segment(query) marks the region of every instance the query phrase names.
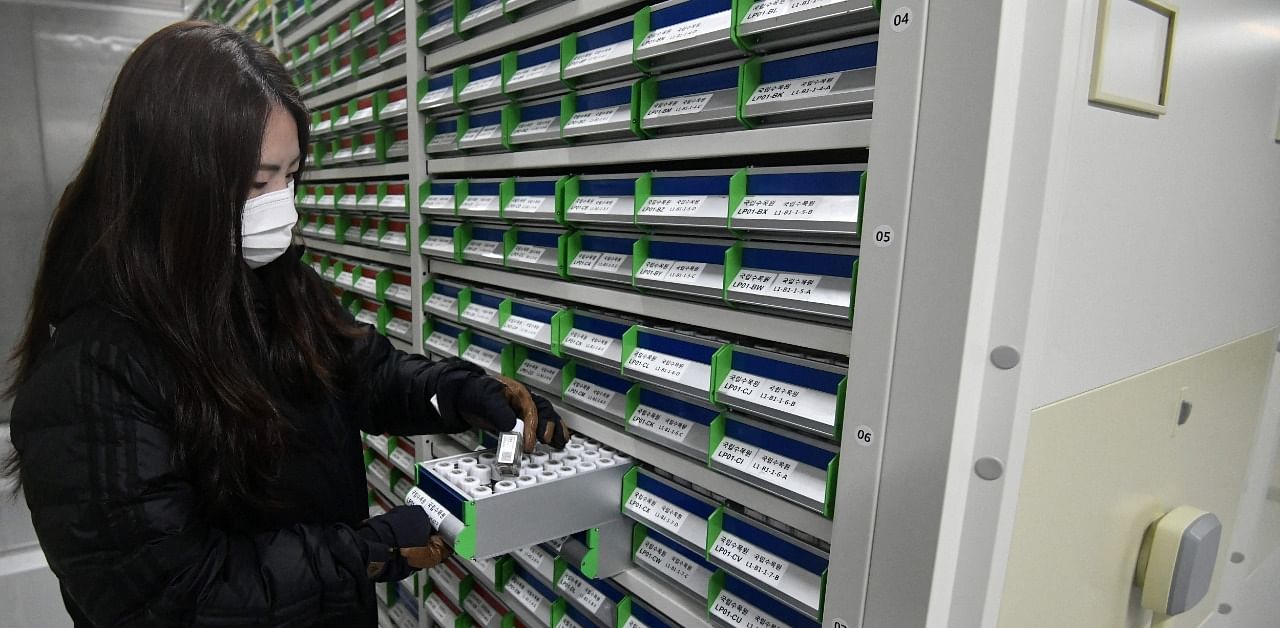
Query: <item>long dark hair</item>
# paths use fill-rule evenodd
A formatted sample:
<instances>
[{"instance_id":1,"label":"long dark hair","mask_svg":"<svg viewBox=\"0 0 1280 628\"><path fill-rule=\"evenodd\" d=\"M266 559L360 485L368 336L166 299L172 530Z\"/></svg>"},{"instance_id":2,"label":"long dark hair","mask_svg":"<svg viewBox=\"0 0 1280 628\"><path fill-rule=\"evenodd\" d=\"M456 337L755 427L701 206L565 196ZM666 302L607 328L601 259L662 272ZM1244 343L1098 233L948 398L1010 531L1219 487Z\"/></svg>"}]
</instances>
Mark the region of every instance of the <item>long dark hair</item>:
<instances>
[{"instance_id":1,"label":"long dark hair","mask_svg":"<svg viewBox=\"0 0 1280 628\"><path fill-rule=\"evenodd\" d=\"M287 110L297 124L300 155L307 154L309 120L305 105L285 69L269 50L233 29L210 23L189 21L168 26L142 42L120 71L93 144L75 179L66 188L51 219L25 329L12 356L15 371L5 394L11 398L31 376L72 291L92 285L97 300L145 330L173 376L175 459L195 481L207 508L219 509L234 503L262 503L262 487L274 474L288 425L271 389L333 393L342 345L355 332L315 274L295 259L281 259L253 272L241 261L241 211L256 175L267 117L275 106ZM256 311L250 273L258 273L272 302L261 316ZM21 469L15 454L10 471Z\"/></svg>"}]
</instances>

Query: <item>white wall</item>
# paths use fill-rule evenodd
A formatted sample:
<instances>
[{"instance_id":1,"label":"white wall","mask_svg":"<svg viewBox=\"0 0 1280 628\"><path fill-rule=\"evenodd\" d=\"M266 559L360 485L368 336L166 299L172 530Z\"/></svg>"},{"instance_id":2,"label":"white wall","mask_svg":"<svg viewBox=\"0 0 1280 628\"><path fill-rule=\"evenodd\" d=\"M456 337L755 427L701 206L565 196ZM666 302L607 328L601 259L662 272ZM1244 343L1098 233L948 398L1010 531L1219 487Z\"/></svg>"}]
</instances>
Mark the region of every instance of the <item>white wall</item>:
<instances>
[{"instance_id":1,"label":"white wall","mask_svg":"<svg viewBox=\"0 0 1280 628\"><path fill-rule=\"evenodd\" d=\"M1280 111L1280 5L1273 0L1172 0L1179 8L1167 114L1159 118L1119 112L1087 102L1099 0L1004 0L984 188L964 369L972 370L966 389L982 397L972 408L957 407L930 608L930 626L995 626L1031 410L1280 325L1280 144L1275 141ZM1280 617L1280 583L1248 579L1237 598L1254 616ZM1023 360L1013 371L994 369L987 356L994 346L1016 346ZM993 483L975 478L973 461L987 455L1005 462L1005 474ZM1262 464L1251 466L1251 483L1270 476ZM1266 561L1253 574L1275 574L1278 569ZM1090 452L1081 451L1080 464L1088 465ZM1280 396L1280 387L1273 383L1269 395Z\"/></svg>"},{"instance_id":2,"label":"white wall","mask_svg":"<svg viewBox=\"0 0 1280 628\"><path fill-rule=\"evenodd\" d=\"M7 357L24 320L39 252L52 207L84 157L114 77L131 50L149 34L181 17L179 0L129 0L98 5L87 2L0 2L0 127L0 153L7 157L0 171L0 222L0 296L0 355ZM70 625L53 574L48 570L21 496L12 497L9 483L0 481L0 625L9 628L53 628ZM8 426L10 404L0 400L0 457L10 449ZM8 377L7 364L0 364L0 381Z\"/></svg>"},{"instance_id":3,"label":"white wall","mask_svg":"<svg viewBox=\"0 0 1280 628\"><path fill-rule=\"evenodd\" d=\"M1082 36L1065 71L1074 82L1067 146L1061 146L1065 168L1055 173L1064 194L1046 209L1036 281L1043 288L1031 307L1045 318L1033 322L1032 341L1039 345L1036 377L1030 382L1035 406L1043 405L1264 330L1280 322L1280 143L1275 141L1280 108L1280 7L1274 0L1180 1L1167 114L1157 119L1110 110L1087 102L1097 1L1071 3L1083 18Z\"/></svg>"}]
</instances>

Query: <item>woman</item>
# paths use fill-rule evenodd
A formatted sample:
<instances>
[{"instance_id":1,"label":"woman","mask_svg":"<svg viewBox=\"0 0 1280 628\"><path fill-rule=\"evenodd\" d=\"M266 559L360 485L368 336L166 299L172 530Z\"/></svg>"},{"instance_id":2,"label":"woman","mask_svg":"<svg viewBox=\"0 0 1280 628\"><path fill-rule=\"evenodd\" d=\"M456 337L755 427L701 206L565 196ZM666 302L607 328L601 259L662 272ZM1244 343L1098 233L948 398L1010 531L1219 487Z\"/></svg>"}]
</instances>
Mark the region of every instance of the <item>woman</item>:
<instances>
[{"instance_id":1,"label":"woman","mask_svg":"<svg viewBox=\"0 0 1280 628\"><path fill-rule=\"evenodd\" d=\"M359 431L400 435L514 428L518 410L528 426L526 448L538 438L559 447L566 436L551 406L512 381L495 379L458 360L437 363L395 350L369 327L356 325L290 244L296 218L291 189L308 143L307 111L284 69L270 51L226 27L189 21L168 27L141 44L121 70L90 153L58 204L48 233L26 330L14 354L12 426L16 469L44 551L76 626L195 625L283 625L374 626L377 618L372 582L394 581L441 560L447 551L421 508L402 506L369 520Z\"/></svg>"}]
</instances>

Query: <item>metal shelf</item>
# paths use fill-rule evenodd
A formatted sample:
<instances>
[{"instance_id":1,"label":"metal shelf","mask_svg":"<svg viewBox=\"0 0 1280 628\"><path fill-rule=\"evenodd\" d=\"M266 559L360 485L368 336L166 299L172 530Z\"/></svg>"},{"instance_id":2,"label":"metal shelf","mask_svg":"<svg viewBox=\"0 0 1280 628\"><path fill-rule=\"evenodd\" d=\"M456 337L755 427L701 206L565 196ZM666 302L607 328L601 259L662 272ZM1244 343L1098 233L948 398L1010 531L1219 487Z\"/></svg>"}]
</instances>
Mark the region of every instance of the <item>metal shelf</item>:
<instances>
[{"instance_id":1,"label":"metal shelf","mask_svg":"<svg viewBox=\"0 0 1280 628\"><path fill-rule=\"evenodd\" d=\"M813 511L760 490L731 477L719 473L702 464L624 432L608 422L577 411L553 399L553 406L573 431L606 444L629 455L689 481L733 501L830 543L832 536L832 522Z\"/></svg>"},{"instance_id":2,"label":"metal shelf","mask_svg":"<svg viewBox=\"0 0 1280 628\"><path fill-rule=\"evenodd\" d=\"M345 244L339 244L324 240L304 237L304 244L308 248L351 257L407 268L410 266L410 258L408 254L387 251Z\"/></svg>"},{"instance_id":3,"label":"metal shelf","mask_svg":"<svg viewBox=\"0 0 1280 628\"><path fill-rule=\"evenodd\" d=\"M314 183L318 181L360 179L371 177L377 177L408 176L410 165L406 162L395 162L391 163L309 170L304 173L304 183Z\"/></svg>"},{"instance_id":4,"label":"metal shelf","mask_svg":"<svg viewBox=\"0 0 1280 628\"><path fill-rule=\"evenodd\" d=\"M711 624L706 620L706 604L696 601L638 568L631 568L611 578L615 583L633 593L647 605L661 613L677 625L686 628L710 628Z\"/></svg>"},{"instance_id":5,"label":"metal shelf","mask_svg":"<svg viewBox=\"0 0 1280 628\"><path fill-rule=\"evenodd\" d=\"M405 65L401 63L393 67L359 79L354 83L349 84L311 96L305 100L307 107L313 110L384 86L397 80L405 81Z\"/></svg>"},{"instance_id":6,"label":"metal shelf","mask_svg":"<svg viewBox=\"0 0 1280 628\"><path fill-rule=\"evenodd\" d=\"M240 9L236 14L225 22L225 24L238 29L239 22L245 18L247 14L257 6L257 0L248 0L245 6ZM269 13L270 6L266 9Z\"/></svg>"},{"instance_id":7,"label":"metal shelf","mask_svg":"<svg viewBox=\"0 0 1280 628\"><path fill-rule=\"evenodd\" d=\"M627 142L545 149L489 155L431 159L428 163L429 173L442 174L487 171L542 169L565 169L596 165L675 161L692 159L849 149L869 146L871 119L724 132L712 135L696 135L651 139Z\"/></svg>"},{"instance_id":8,"label":"metal shelf","mask_svg":"<svg viewBox=\"0 0 1280 628\"><path fill-rule=\"evenodd\" d=\"M281 43L286 48L294 46L302 40L329 25L340 16L347 15L359 5L363 0L338 0L338 2L318 15L313 16L294 31L284 38Z\"/></svg>"},{"instance_id":9,"label":"metal shelf","mask_svg":"<svg viewBox=\"0 0 1280 628\"><path fill-rule=\"evenodd\" d=\"M429 272L544 296L548 298L574 302L747 336L758 337L803 348L848 355L851 344L851 329L800 320L783 319L772 315L668 298L657 295L558 280L527 273L520 273L473 265L468 265L428 258L425 260Z\"/></svg>"},{"instance_id":10,"label":"metal shelf","mask_svg":"<svg viewBox=\"0 0 1280 628\"><path fill-rule=\"evenodd\" d=\"M629 6L643 4L635 0L572 0L567 3L508 24L495 30L426 55L425 68L428 72L455 65L466 59L494 51L522 47L513 45L561 28L567 24L580 24L585 20Z\"/></svg>"}]
</instances>

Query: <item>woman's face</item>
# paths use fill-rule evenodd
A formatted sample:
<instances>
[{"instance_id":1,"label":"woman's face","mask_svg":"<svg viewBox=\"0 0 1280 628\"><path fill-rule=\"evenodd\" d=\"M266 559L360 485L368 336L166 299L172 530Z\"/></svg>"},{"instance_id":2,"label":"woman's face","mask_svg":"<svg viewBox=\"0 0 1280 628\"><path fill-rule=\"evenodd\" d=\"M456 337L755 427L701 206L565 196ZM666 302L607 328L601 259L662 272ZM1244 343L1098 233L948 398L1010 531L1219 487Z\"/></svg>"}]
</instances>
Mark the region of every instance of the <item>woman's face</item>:
<instances>
[{"instance_id":1,"label":"woman's face","mask_svg":"<svg viewBox=\"0 0 1280 628\"><path fill-rule=\"evenodd\" d=\"M250 198L284 189L295 175L300 164L297 127L291 115L283 107L273 107L269 114L262 141L260 162L250 193Z\"/></svg>"}]
</instances>

